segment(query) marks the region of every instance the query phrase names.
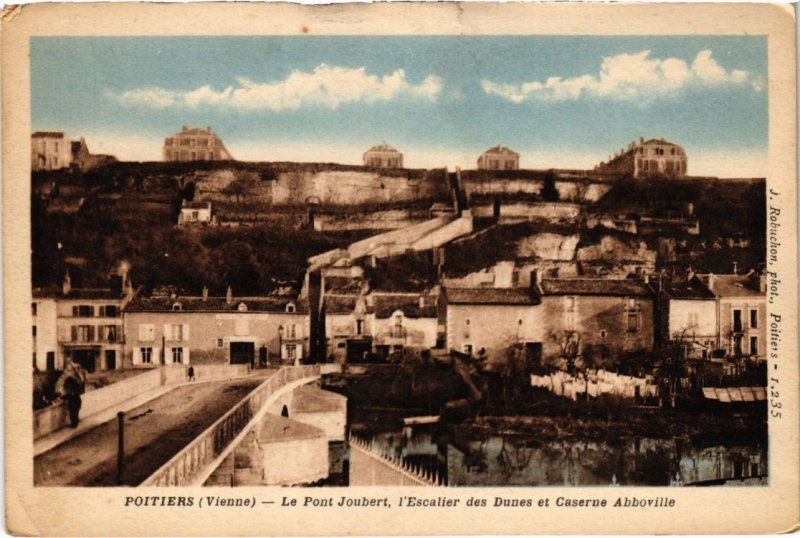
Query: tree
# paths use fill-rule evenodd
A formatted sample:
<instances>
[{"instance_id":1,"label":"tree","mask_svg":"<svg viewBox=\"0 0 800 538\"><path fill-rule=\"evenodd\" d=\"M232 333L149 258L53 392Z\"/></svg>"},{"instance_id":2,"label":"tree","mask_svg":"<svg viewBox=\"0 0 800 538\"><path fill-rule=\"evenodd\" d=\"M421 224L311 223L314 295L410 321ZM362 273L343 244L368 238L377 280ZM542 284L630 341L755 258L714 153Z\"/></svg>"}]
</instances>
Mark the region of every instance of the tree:
<instances>
[{"instance_id":1,"label":"tree","mask_svg":"<svg viewBox=\"0 0 800 538\"><path fill-rule=\"evenodd\" d=\"M256 174L248 173L239 176L222 189L222 194L231 197L235 197L236 201L239 202L241 198L249 194L252 189L256 187L258 180Z\"/></svg>"},{"instance_id":2,"label":"tree","mask_svg":"<svg viewBox=\"0 0 800 538\"><path fill-rule=\"evenodd\" d=\"M580 355L580 346L582 338L582 334L574 330L563 330L559 331L554 331L549 333L549 339L559 346L559 357L565 361L567 370L570 374L574 373L577 360Z\"/></svg>"}]
</instances>

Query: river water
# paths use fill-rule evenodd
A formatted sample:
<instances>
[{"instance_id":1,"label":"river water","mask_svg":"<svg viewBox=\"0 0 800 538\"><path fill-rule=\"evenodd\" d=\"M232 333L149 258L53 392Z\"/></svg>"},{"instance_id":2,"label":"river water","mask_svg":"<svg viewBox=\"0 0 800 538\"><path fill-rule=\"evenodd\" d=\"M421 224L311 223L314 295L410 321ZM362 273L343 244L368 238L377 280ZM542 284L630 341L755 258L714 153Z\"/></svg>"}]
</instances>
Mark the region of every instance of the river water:
<instances>
[{"instance_id":1,"label":"river water","mask_svg":"<svg viewBox=\"0 0 800 538\"><path fill-rule=\"evenodd\" d=\"M560 441L538 442L533 436L501 435L458 437L435 435L431 427L405 428L402 432L375 434L373 444L379 451L399 457L446 478L449 486L606 486L618 484L636 486L721 485L767 485L767 450L765 446L739 446L697 445L681 439L632 438L607 442L585 441Z\"/></svg>"}]
</instances>

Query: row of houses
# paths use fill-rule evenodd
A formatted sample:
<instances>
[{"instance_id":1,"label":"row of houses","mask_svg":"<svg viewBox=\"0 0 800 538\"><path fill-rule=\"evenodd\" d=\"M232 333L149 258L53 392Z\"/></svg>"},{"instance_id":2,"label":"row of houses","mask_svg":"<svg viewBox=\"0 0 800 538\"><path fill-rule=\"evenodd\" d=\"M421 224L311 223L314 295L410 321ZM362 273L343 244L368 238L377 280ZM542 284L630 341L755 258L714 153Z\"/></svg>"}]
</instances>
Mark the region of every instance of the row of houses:
<instances>
[{"instance_id":1,"label":"row of houses","mask_svg":"<svg viewBox=\"0 0 800 538\"><path fill-rule=\"evenodd\" d=\"M501 362L511 350L522 350L533 363L573 356L615 358L625 354L650 351L668 341L683 341L689 358L714 359L737 357L765 358L767 317L763 278L756 274L690 275L685 282L660 286L645 279L616 280L575 278L543 278L534 270L528 287L438 287L423 293L393 293L341 288L332 277L327 285L323 277L319 304L311 306L306 295L235 297L230 287L225 297L172 295L137 296L127 278L118 289L72 289L67 275L61 290L34 290L32 306L34 347L32 364L39 370L62 369L67 356L90 371L155 366L159 364L248 364L256 366L309 359L346 362L394 358L439 348L484 357L491 363ZM321 349L312 351L314 330L321 336Z\"/></svg>"},{"instance_id":2,"label":"row of houses","mask_svg":"<svg viewBox=\"0 0 800 538\"><path fill-rule=\"evenodd\" d=\"M76 168L82 172L103 164L115 161L116 157L100 154L92 154L85 141L82 137L77 140L71 140L62 132L37 131L31 135L31 171L43 171Z\"/></svg>"}]
</instances>

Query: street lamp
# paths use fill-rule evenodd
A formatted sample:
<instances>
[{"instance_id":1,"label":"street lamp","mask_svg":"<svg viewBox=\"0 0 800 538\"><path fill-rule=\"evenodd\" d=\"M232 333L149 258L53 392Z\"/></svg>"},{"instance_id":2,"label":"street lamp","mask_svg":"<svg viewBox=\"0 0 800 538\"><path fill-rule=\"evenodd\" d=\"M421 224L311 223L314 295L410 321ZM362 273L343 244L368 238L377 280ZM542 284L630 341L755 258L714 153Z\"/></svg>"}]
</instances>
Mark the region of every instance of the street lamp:
<instances>
[{"instance_id":1,"label":"street lamp","mask_svg":"<svg viewBox=\"0 0 800 538\"><path fill-rule=\"evenodd\" d=\"M282 348L282 338L284 333L284 329L283 325L279 325L278 329L279 343L278 350L279 364L281 363L283 359Z\"/></svg>"}]
</instances>

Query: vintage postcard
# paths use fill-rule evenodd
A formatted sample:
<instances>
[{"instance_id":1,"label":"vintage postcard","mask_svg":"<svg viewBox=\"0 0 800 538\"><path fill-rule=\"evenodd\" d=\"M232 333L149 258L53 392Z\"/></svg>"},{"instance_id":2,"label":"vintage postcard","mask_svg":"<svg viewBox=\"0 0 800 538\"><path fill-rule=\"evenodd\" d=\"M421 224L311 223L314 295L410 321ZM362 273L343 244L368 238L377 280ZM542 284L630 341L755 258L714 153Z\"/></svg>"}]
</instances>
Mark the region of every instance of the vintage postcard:
<instances>
[{"instance_id":1,"label":"vintage postcard","mask_svg":"<svg viewBox=\"0 0 800 538\"><path fill-rule=\"evenodd\" d=\"M791 6L715 4L570 5L465 3L309 6L221 4L55 4L8 7L2 18L6 526L15 535L340 535L774 533L796 529L799 521L795 17Z\"/></svg>"}]
</instances>

